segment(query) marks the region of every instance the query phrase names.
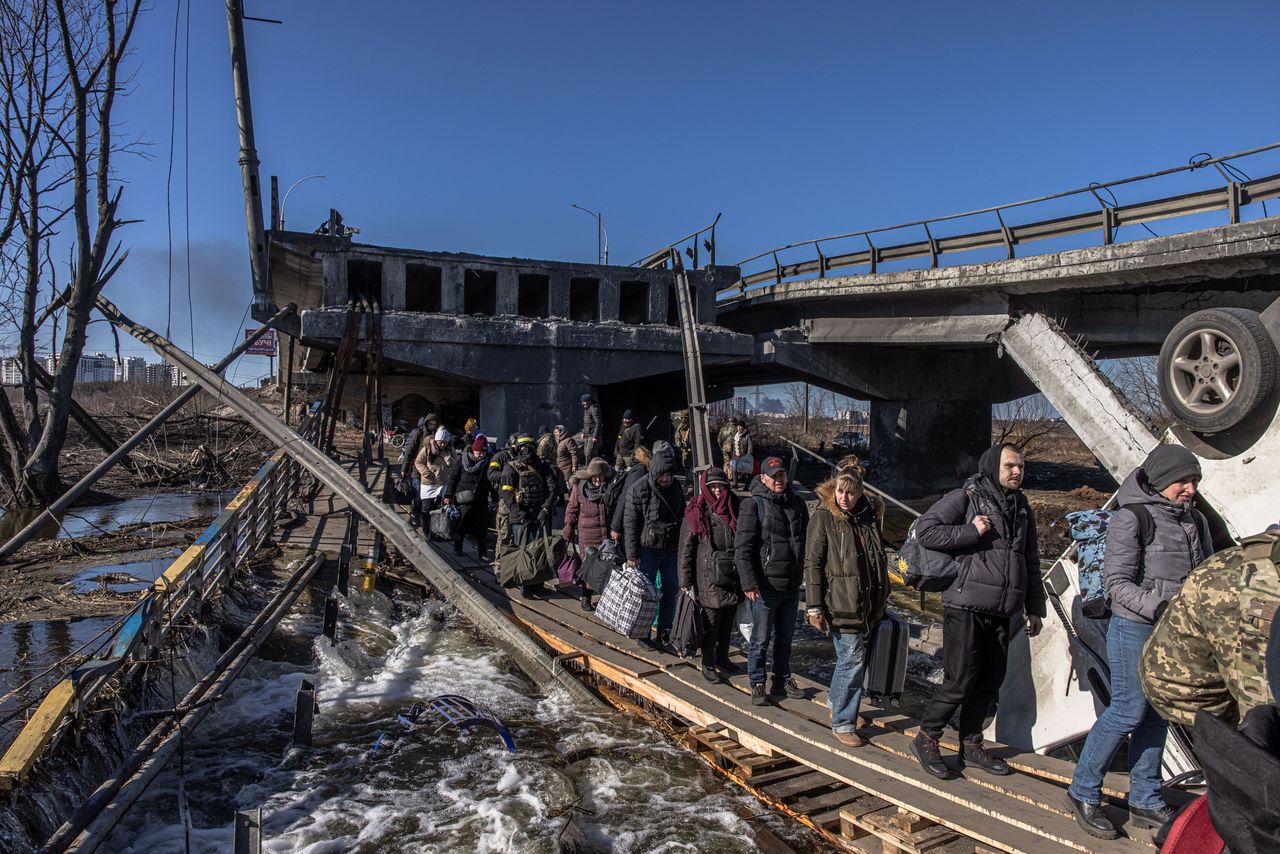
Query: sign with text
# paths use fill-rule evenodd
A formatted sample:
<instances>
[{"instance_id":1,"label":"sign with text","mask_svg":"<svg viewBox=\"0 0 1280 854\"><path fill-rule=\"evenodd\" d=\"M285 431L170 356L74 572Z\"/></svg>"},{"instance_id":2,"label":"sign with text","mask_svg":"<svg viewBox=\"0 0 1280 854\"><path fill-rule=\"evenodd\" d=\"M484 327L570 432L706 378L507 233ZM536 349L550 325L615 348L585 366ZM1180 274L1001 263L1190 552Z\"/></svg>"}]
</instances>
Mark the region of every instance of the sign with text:
<instances>
[{"instance_id":1,"label":"sign with text","mask_svg":"<svg viewBox=\"0 0 1280 854\"><path fill-rule=\"evenodd\" d=\"M258 355L273 356L277 355L277 334L275 329L267 329L245 352L246 355ZM250 338L256 330L245 330L245 336L246 340Z\"/></svg>"}]
</instances>

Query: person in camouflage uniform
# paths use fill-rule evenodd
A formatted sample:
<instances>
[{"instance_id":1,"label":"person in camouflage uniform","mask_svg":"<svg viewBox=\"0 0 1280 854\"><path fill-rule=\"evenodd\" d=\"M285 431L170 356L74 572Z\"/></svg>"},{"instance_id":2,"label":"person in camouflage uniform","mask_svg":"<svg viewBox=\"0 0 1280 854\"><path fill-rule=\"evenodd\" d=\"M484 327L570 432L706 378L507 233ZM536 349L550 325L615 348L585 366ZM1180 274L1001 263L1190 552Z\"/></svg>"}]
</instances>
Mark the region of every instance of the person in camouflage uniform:
<instances>
[{"instance_id":1,"label":"person in camouflage uniform","mask_svg":"<svg viewBox=\"0 0 1280 854\"><path fill-rule=\"evenodd\" d=\"M1236 725L1251 708L1274 702L1267 680L1265 660L1272 619L1280 603L1280 525L1273 525L1265 532L1243 540L1241 545L1215 554L1192 571L1158 623L1142 652L1138 675L1146 697L1158 713L1171 722L1191 726L1197 711L1202 710Z\"/></svg>"}]
</instances>

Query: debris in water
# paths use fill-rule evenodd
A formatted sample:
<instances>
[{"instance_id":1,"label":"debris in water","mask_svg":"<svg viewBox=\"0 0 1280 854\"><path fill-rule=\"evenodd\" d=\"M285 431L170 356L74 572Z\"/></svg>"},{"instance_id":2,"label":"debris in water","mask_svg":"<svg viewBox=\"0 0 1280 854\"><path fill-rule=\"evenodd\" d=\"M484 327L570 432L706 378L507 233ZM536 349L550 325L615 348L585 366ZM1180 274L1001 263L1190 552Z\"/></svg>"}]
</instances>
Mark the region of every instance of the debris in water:
<instances>
[{"instance_id":1,"label":"debris in water","mask_svg":"<svg viewBox=\"0 0 1280 854\"><path fill-rule=\"evenodd\" d=\"M488 709L463 696L454 694L446 694L433 697L424 704L415 703L404 713L396 717L408 729L413 730L422 714L431 707L446 720L434 731L439 732L451 724L461 731L465 731L475 726L483 726L493 729L510 752L516 752L515 741L508 728ZM371 755L377 752L384 742L386 734L380 733L371 751Z\"/></svg>"}]
</instances>

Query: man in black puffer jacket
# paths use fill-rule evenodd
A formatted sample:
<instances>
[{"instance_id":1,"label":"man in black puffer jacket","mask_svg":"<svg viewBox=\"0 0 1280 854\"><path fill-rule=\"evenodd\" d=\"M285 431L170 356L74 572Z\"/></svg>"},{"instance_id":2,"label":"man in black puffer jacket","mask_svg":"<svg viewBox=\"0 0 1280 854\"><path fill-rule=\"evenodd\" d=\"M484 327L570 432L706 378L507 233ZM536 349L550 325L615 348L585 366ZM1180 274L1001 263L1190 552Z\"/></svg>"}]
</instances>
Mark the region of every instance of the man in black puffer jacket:
<instances>
[{"instance_id":1,"label":"man in black puffer jacket","mask_svg":"<svg viewBox=\"0 0 1280 854\"><path fill-rule=\"evenodd\" d=\"M1008 764L988 752L981 742L987 716L995 711L997 696L1005 675L1010 634L1014 619L1026 611L1026 632L1032 637L1039 633L1045 610L1045 595L1041 579L1034 516L1020 489L1026 464L1022 454L1012 445L1000 443L985 451L979 461L979 473L937 501L915 524L920 545L953 555L960 567L955 581L942 594L944 609L944 679L924 713L912 749L926 771L943 780L953 776L941 758L937 742L945 725L959 707L958 727L961 743L960 761L998 775L1011 774Z\"/></svg>"},{"instance_id":2,"label":"man in black puffer jacket","mask_svg":"<svg viewBox=\"0 0 1280 854\"><path fill-rule=\"evenodd\" d=\"M685 506L683 490L674 479L677 464L674 450L669 443L659 440L654 442L647 476L639 479L626 489L623 533L628 566L635 567L651 582L659 583L661 596L658 615L659 646L665 648L674 617L678 591L677 558L678 537Z\"/></svg>"},{"instance_id":3,"label":"man in black puffer jacket","mask_svg":"<svg viewBox=\"0 0 1280 854\"><path fill-rule=\"evenodd\" d=\"M735 561L744 594L751 603L753 623L748 656L748 669L753 705L767 704L765 688L766 660L771 642L774 647L771 695L801 699L805 694L796 684L790 672L790 656L799 603L799 593L803 572L805 537L808 515L806 504L790 489L787 471L778 457L770 457L762 464L760 476L751 482L751 497L740 505L735 542Z\"/></svg>"}]
</instances>

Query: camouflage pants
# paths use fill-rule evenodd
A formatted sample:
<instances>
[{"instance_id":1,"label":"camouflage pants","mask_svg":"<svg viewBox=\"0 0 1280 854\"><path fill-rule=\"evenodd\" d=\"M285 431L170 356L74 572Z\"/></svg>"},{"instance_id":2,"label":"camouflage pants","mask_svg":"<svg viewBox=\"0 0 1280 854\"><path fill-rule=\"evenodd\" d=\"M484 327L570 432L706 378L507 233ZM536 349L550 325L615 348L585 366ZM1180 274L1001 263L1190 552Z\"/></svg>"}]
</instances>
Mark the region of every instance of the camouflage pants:
<instances>
[{"instance_id":1,"label":"camouflage pants","mask_svg":"<svg viewBox=\"0 0 1280 854\"><path fill-rule=\"evenodd\" d=\"M504 504L499 503L496 514L497 542L497 547L499 551L504 547L514 544L508 513Z\"/></svg>"}]
</instances>

